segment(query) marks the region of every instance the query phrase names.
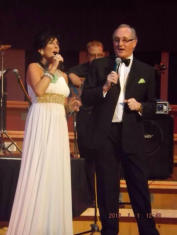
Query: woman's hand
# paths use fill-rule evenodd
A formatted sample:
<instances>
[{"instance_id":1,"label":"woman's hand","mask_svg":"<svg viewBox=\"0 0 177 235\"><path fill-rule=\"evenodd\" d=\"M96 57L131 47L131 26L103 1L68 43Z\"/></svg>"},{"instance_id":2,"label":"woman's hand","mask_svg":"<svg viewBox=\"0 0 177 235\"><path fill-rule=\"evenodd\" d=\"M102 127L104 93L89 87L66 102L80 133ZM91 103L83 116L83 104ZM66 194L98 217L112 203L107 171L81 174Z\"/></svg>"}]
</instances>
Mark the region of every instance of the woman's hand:
<instances>
[{"instance_id":1,"label":"woman's hand","mask_svg":"<svg viewBox=\"0 0 177 235\"><path fill-rule=\"evenodd\" d=\"M69 97L68 104L69 110L73 112L75 111L78 112L81 105L82 105L80 100L76 97L71 97L70 99Z\"/></svg>"},{"instance_id":2,"label":"woman's hand","mask_svg":"<svg viewBox=\"0 0 177 235\"><path fill-rule=\"evenodd\" d=\"M64 61L63 56L62 58L61 54L55 54L52 58L51 64L49 66L48 70L49 72L54 74L58 68L59 64L59 63Z\"/></svg>"}]
</instances>

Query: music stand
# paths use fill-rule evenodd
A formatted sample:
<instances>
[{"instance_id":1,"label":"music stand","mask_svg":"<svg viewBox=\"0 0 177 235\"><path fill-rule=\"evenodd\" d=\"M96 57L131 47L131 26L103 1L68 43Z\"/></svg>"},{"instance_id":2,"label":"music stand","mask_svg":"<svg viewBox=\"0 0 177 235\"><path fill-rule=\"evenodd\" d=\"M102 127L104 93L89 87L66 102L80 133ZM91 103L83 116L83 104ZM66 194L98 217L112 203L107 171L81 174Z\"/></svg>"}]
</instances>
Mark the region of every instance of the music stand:
<instances>
[{"instance_id":1,"label":"music stand","mask_svg":"<svg viewBox=\"0 0 177 235\"><path fill-rule=\"evenodd\" d=\"M7 133L6 128L5 118L6 114L6 99L7 93L4 88L5 88L4 83L5 85L4 78L4 72L5 74L4 67L4 51L10 48L12 46L8 45L0 45L1 63L1 77L0 75L1 83L0 100L0 155L6 155L7 153L11 154L11 152L9 149L9 148L11 145L15 145L15 146L20 153L21 153L21 149L18 146L13 140ZM4 137L10 140L10 142L8 146L5 146L5 144Z\"/></svg>"}]
</instances>

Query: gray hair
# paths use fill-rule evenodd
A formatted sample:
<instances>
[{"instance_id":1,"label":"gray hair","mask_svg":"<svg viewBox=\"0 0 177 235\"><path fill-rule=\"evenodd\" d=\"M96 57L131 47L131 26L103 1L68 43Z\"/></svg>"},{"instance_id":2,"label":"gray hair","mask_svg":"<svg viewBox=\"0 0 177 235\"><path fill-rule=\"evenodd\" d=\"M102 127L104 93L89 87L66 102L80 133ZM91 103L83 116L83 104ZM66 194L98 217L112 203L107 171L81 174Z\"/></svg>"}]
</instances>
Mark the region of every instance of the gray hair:
<instances>
[{"instance_id":1,"label":"gray hair","mask_svg":"<svg viewBox=\"0 0 177 235\"><path fill-rule=\"evenodd\" d=\"M134 28L127 24L122 24L120 25L114 30L113 35L113 39L114 37L115 31L116 31L121 28L129 28L131 30L133 38L137 40L138 38L137 37L136 30Z\"/></svg>"}]
</instances>

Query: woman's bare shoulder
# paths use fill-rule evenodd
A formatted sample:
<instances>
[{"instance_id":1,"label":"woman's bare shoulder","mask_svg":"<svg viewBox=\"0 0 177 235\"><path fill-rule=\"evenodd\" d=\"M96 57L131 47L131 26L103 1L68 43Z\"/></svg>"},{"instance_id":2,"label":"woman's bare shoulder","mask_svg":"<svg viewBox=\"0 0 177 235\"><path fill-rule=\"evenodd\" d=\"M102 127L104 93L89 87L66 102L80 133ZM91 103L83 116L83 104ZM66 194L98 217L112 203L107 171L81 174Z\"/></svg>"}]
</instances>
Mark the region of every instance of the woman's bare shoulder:
<instances>
[{"instance_id":1,"label":"woman's bare shoulder","mask_svg":"<svg viewBox=\"0 0 177 235\"><path fill-rule=\"evenodd\" d=\"M35 80L40 80L41 77L43 73L43 70L41 66L37 63L30 63L28 66L27 70L26 79L29 84L32 84L30 83L34 80L37 81Z\"/></svg>"},{"instance_id":2,"label":"woman's bare shoulder","mask_svg":"<svg viewBox=\"0 0 177 235\"><path fill-rule=\"evenodd\" d=\"M64 78L66 82L67 84L68 82L68 77L66 73L62 71L61 70L61 74Z\"/></svg>"},{"instance_id":3,"label":"woman's bare shoulder","mask_svg":"<svg viewBox=\"0 0 177 235\"><path fill-rule=\"evenodd\" d=\"M31 69L34 70L32 69L42 70L42 68L38 63L34 62L32 64L31 62L28 66L28 69L31 70Z\"/></svg>"}]
</instances>

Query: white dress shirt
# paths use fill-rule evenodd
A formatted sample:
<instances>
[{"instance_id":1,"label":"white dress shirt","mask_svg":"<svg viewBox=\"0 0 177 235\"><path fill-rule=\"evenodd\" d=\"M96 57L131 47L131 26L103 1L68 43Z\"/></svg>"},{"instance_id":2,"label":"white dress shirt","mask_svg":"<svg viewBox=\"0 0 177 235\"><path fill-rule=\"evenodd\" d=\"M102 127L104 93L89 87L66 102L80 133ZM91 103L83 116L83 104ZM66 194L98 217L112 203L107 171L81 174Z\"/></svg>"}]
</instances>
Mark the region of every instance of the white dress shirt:
<instances>
[{"instance_id":1,"label":"white dress shirt","mask_svg":"<svg viewBox=\"0 0 177 235\"><path fill-rule=\"evenodd\" d=\"M127 66L123 63L120 64L118 72L119 72L120 89L120 92L117 103L114 113L113 117L112 122L122 122L123 113L124 109L125 90L128 76L131 68L133 59L133 55L132 55L126 59L130 59L130 64Z\"/></svg>"}]
</instances>

